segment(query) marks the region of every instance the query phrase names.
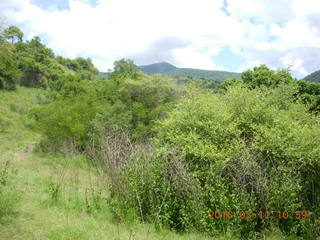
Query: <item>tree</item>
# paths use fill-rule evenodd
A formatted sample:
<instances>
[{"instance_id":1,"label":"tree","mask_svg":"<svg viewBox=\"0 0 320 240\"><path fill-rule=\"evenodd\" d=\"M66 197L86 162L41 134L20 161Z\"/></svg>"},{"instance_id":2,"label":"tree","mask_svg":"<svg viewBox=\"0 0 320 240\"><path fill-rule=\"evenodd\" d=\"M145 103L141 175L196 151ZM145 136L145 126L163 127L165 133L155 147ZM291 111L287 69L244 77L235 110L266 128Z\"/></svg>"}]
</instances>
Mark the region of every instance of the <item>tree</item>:
<instances>
[{"instance_id":1,"label":"tree","mask_svg":"<svg viewBox=\"0 0 320 240\"><path fill-rule=\"evenodd\" d=\"M76 60L82 69L85 70L93 72L97 74L98 72L98 71L94 66L92 62L91 58L87 58L87 59L80 57L79 56Z\"/></svg>"},{"instance_id":2,"label":"tree","mask_svg":"<svg viewBox=\"0 0 320 240\"><path fill-rule=\"evenodd\" d=\"M121 73L135 73L139 71L140 71L140 69L132 60L128 59L122 59L118 61L115 61L114 64L114 72Z\"/></svg>"},{"instance_id":3,"label":"tree","mask_svg":"<svg viewBox=\"0 0 320 240\"><path fill-rule=\"evenodd\" d=\"M0 42L4 41L4 35L3 37L4 33L4 23L5 25L4 19L0 17Z\"/></svg>"},{"instance_id":4,"label":"tree","mask_svg":"<svg viewBox=\"0 0 320 240\"><path fill-rule=\"evenodd\" d=\"M18 64L16 58L14 54L8 45L8 43L1 43L0 46L0 89L13 90L16 88L16 85L20 75L20 72L18 68Z\"/></svg>"},{"instance_id":5,"label":"tree","mask_svg":"<svg viewBox=\"0 0 320 240\"><path fill-rule=\"evenodd\" d=\"M301 81L297 81L298 87L298 92L297 97L300 97L304 103L308 104L309 108L310 111L318 114L320 111L320 83L316 82L310 82L303 80L299 80Z\"/></svg>"},{"instance_id":6,"label":"tree","mask_svg":"<svg viewBox=\"0 0 320 240\"><path fill-rule=\"evenodd\" d=\"M261 65L257 67L252 68L254 69L252 70L248 70L242 73L241 77L244 83L248 85L250 88L254 88L262 86L271 87L276 87L284 83L289 83L293 81L293 79L289 71L285 69L280 70L276 71L270 69L265 65Z\"/></svg>"},{"instance_id":7,"label":"tree","mask_svg":"<svg viewBox=\"0 0 320 240\"><path fill-rule=\"evenodd\" d=\"M10 26L9 28L5 29L3 35L4 33L4 38L7 39L11 39L11 43L14 43L15 39L16 40L20 42L22 42L23 36L24 34L23 33L18 27L14 26Z\"/></svg>"},{"instance_id":8,"label":"tree","mask_svg":"<svg viewBox=\"0 0 320 240\"><path fill-rule=\"evenodd\" d=\"M41 42L40 38L36 36L32 40L25 43L23 42L19 42L15 44L15 51L19 63L19 67L23 73L21 80L21 84L26 86L33 87L46 87L49 81L53 81L59 78L59 76L65 73L66 69L62 65L58 64L54 57L55 57L53 51L49 48L48 48Z\"/></svg>"},{"instance_id":9,"label":"tree","mask_svg":"<svg viewBox=\"0 0 320 240\"><path fill-rule=\"evenodd\" d=\"M234 78L230 78L228 79L227 79L220 84L220 88L224 90L227 90L228 87L238 85L242 83L242 81Z\"/></svg>"}]
</instances>

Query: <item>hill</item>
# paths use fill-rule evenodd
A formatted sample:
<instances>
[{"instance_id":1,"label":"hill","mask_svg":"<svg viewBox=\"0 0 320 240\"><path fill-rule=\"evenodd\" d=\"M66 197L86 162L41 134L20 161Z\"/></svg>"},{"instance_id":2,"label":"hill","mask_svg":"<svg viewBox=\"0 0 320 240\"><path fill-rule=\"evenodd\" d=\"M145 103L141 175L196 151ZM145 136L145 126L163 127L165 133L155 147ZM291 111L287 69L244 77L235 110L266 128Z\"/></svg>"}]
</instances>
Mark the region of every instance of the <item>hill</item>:
<instances>
[{"instance_id":1,"label":"hill","mask_svg":"<svg viewBox=\"0 0 320 240\"><path fill-rule=\"evenodd\" d=\"M319 70L317 71L316 71L305 77L304 80L312 82L320 82L320 70Z\"/></svg>"},{"instance_id":2,"label":"hill","mask_svg":"<svg viewBox=\"0 0 320 240\"><path fill-rule=\"evenodd\" d=\"M156 63L148 65L140 66L139 66L142 72L149 74L159 74L168 75L176 77L192 77L209 79L213 79L220 82L226 79L230 78L241 79L241 74L239 73L223 71L211 70L205 70L189 68L179 68L169 63L165 62L159 62L161 63ZM98 75L100 77L108 77L108 73L104 72L100 72Z\"/></svg>"},{"instance_id":3,"label":"hill","mask_svg":"<svg viewBox=\"0 0 320 240\"><path fill-rule=\"evenodd\" d=\"M181 77L185 77L189 76L199 78L207 78L214 79L220 81L222 81L229 78L233 78L240 79L241 74L239 73L223 71L207 70L196 69L188 68L178 68L173 65L166 62L159 62L161 63L157 63L148 65L140 66L140 69L144 72L150 74L156 74L156 73L168 75Z\"/></svg>"},{"instance_id":4,"label":"hill","mask_svg":"<svg viewBox=\"0 0 320 240\"><path fill-rule=\"evenodd\" d=\"M174 71L178 69L178 68L173 65L166 62L159 62L161 63L156 63L148 65L140 66L140 69L144 72L149 74L153 74L157 73L162 74L167 74Z\"/></svg>"}]
</instances>

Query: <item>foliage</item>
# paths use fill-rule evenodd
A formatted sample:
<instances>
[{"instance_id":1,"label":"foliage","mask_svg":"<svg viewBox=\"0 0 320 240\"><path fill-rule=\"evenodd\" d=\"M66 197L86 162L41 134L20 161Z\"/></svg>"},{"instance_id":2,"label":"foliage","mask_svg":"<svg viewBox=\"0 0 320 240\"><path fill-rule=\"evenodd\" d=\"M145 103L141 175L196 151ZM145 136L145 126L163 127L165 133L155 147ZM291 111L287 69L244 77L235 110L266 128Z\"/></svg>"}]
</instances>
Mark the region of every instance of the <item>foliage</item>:
<instances>
[{"instance_id":1,"label":"foliage","mask_svg":"<svg viewBox=\"0 0 320 240\"><path fill-rule=\"evenodd\" d=\"M320 83L314 82L310 82L302 80L301 80L297 82L297 83L299 87L299 90L297 95L303 100L303 102L309 105L309 108L311 112L316 112L317 114L320 110Z\"/></svg>"},{"instance_id":2,"label":"foliage","mask_svg":"<svg viewBox=\"0 0 320 240\"><path fill-rule=\"evenodd\" d=\"M293 79L289 71L284 69L277 71L270 69L265 65L261 65L257 67L252 68L254 69L252 70L248 70L242 73L241 77L244 83L248 85L251 88L253 88L261 86L272 87L276 87L284 83L287 84L293 81Z\"/></svg>"},{"instance_id":3,"label":"foliage","mask_svg":"<svg viewBox=\"0 0 320 240\"><path fill-rule=\"evenodd\" d=\"M251 90L241 85L230 87L225 94L216 95L208 91L202 92L191 90L184 100L164 119L156 125L158 135L154 138L156 150L154 155L144 158L129 157L116 175L121 177L116 183L125 185L125 197L114 191L119 209L131 207L141 219L160 222L162 224L182 231L195 229L210 233L218 231L230 232L243 238L253 237L270 226L276 226L285 233L304 237L313 238L320 234L320 230L317 224L318 218L316 214L320 203L319 186L319 175L315 174L320 168L318 157L320 153L320 120L308 112L305 105L294 102L292 97L297 91L296 87L289 85L281 85L277 88L258 88ZM251 211L255 214L260 209L275 211L287 211L291 212L304 209L308 211L310 218L305 220L285 219L239 219L240 210ZM234 215L233 219L208 220L209 211L231 211ZM314 229L311 235L309 229Z\"/></svg>"},{"instance_id":4,"label":"foliage","mask_svg":"<svg viewBox=\"0 0 320 240\"><path fill-rule=\"evenodd\" d=\"M61 56L57 56L56 59L58 63L66 67L70 70L75 72L81 69L81 67L78 61L73 60L66 58L65 58Z\"/></svg>"},{"instance_id":5,"label":"foliage","mask_svg":"<svg viewBox=\"0 0 320 240\"><path fill-rule=\"evenodd\" d=\"M36 118L37 122L35 127L47 137L47 141L51 144L49 145L58 146L69 141L75 142L81 149L84 145L87 140L86 135L90 123L94 117L96 106L95 99L88 95L79 95L64 99L58 99L42 107L36 114Z\"/></svg>"},{"instance_id":6,"label":"foliage","mask_svg":"<svg viewBox=\"0 0 320 240\"><path fill-rule=\"evenodd\" d=\"M139 71L139 67L136 65L135 65L133 61L129 59L122 59L118 61L115 61L114 64L114 72L117 73L129 73L131 74Z\"/></svg>"},{"instance_id":7,"label":"foliage","mask_svg":"<svg viewBox=\"0 0 320 240\"><path fill-rule=\"evenodd\" d=\"M238 85L242 83L242 81L234 78L231 78L227 79L220 84L220 88L223 90L227 90L230 86L233 86Z\"/></svg>"},{"instance_id":8,"label":"foliage","mask_svg":"<svg viewBox=\"0 0 320 240\"><path fill-rule=\"evenodd\" d=\"M175 79L177 86L184 87L185 87L192 84L198 87L198 88L207 89L219 89L222 82L214 79L204 78L198 78L192 77L188 76L190 77L176 77Z\"/></svg>"},{"instance_id":9,"label":"foliage","mask_svg":"<svg viewBox=\"0 0 320 240\"><path fill-rule=\"evenodd\" d=\"M307 239L313 239L320 235L318 209L320 202L319 184L320 124L318 114L320 99L320 84L294 80L288 70L273 71L263 64L241 74L241 81L238 74L194 69L180 69L166 63L140 67L145 71L155 71L180 77L171 78L156 74L146 75L130 59L122 59L114 63L114 71L107 78L97 78L98 71L90 58L69 59L54 55L53 51L45 46L38 37L26 42L22 42L23 34L18 28L8 28L0 42L0 89L14 89L19 79L19 71L22 72L21 85L46 88L46 92L37 99L42 103L29 114L35 119L32 126L44 136L42 144L57 152L69 148L84 152L94 160L103 161L110 186L111 198L107 201L119 219L138 219L154 223L159 228L164 226L180 231L197 231L213 234L218 232L243 238L259 237L263 232L276 227L284 233ZM256 212L260 210L293 212L307 210L309 215L307 219L283 219L279 218L263 219L240 219L241 210ZM86 190L84 197L76 197L71 201L74 208L84 209L90 214L99 212L105 203L100 191L90 193ZM0 213L11 214L15 207L10 203L15 201L15 195L7 194L7 172L0 169ZM51 199L60 204L64 190L61 183L50 182L47 191ZM233 219L208 219L209 211L233 212ZM17 125L8 117L0 117L0 131L6 134L6 129ZM6 105L12 115L30 112L16 103Z\"/></svg>"},{"instance_id":10,"label":"foliage","mask_svg":"<svg viewBox=\"0 0 320 240\"><path fill-rule=\"evenodd\" d=\"M222 81L229 78L233 78L240 79L240 74L231 72L221 71L205 70L186 68L178 68L170 64L165 62L160 62L162 63L157 63L149 65L144 66L140 66L140 69L144 72L150 74L161 74L168 75L176 77L191 77L200 78L214 79L217 81Z\"/></svg>"},{"instance_id":11,"label":"foliage","mask_svg":"<svg viewBox=\"0 0 320 240\"><path fill-rule=\"evenodd\" d=\"M250 88L254 88L262 86L274 88L279 86L283 84L293 85L297 86L298 91L294 93L292 97L299 101L302 100L309 108L310 112L318 113L320 108L320 83L313 82L309 82L304 80L294 80L291 76L289 71L284 69L276 71L270 69L264 65L260 65L259 67L255 67L253 70L249 70L242 73L242 78L244 83ZM228 80L221 83L221 88L224 89L230 85L237 84L241 82L234 80Z\"/></svg>"},{"instance_id":12,"label":"foliage","mask_svg":"<svg viewBox=\"0 0 320 240\"><path fill-rule=\"evenodd\" d=\"M92 62L93 61L89 58L85 59L80 57L73 60L72 59L64 58L60 56L57 56L56 59L58 63L68 68L73 73L77 73L75 74L81 78L79 79L86 80L91 80L95 79L97 74L99 73L98 69L96 69Z\"/></svg>"},{"instance_id":13,"label":"foliage","mask_svg":"<svg viewBox=\"0 0 320 240\"><path fill-rule=\"evenodd\" d=\"M19 71L16 57L13 52L12 48L13 47L8 44L3 42L0 42L0 89L12 90L16 89L16 84L18 83L18 79L20 75L20 71Z\"/></svg>"},{"instance_id":14,"label":"foliage","mask_svg":"<svg viewBox=\"0 0 320 240\"><path fill-rule=\"evenodd\" d=\"M115 132L124 129L128 130L133 138L142 138L152 135L152 128L156 119L161 118L175 98L176 91L169 78L162 77L157 75L149 76L142 73L125 73L118 73L109 79L101 79L93 81L86 81L76 76L69 76L62 78L50 84L49 99L49 103L35 111L34 115L37 120L36 128L46 136L49 143L54 145L68 141L73 141L80 149L84 148L90 139L98 143L106 132Z\"/></svg>"},{"instance_id":15,"label":"foliage","mask_svg":"<svg viewBox=\"0 0 320 240\"><path fill-rule=\"evenodd\" d=\"M310 74L304 78L305 81L316 82L320 82L320 70L316 71Z\"/></svg>"},{"instance_id":16,"label":"foliage","mask_svg":"<svg viewBox=\"0 0 320 240\"><path fill-rule=\"evenodd\" d=\"M97 78L98 71L94 66L90 58L85 59L80 57L73 60L61 57L56 57L51 49L46 47L41 41L39 37L35 37L31 40L26 42L22 42L23 34L17 27L13 26L4 30L3 35L5 40L11 40L11 43L7 43L1 40L1 67L6 70L1 71L2 75L3 75L0 80L0 88L13 89L18 81L22 85L30 87L40 87L47 88L55 82L62 78L66 78L70 75L74 75L82 80L93 80ZM21 72L21 77L16 73Z\"/></svg>"},{"instance_id":17,"label":"foliage","mask_svg":"<svg viewBox=\"0 0 320 240\"><path fill-rule=\"evenodd\" d=\"M11 41L13 44L15 40L22 42L23 36L24 35L22 31L18 28L15 26L10 26L10 27L5 29L3 33L4 38L9 40L10 38L11 40Z\"/></svg>"},{"instance_id":18,"label":"foliage","mask_svg":"<svg viewBox=\"0 0 320 240\"><path fill-rule=\"evenodd\" d=\"M48 195L50 196L50 200L54 202L57 202L61 194L61 183L57 183L52 181L50 182L49 182L47 190Z\"/></svg>"}]
</instances>

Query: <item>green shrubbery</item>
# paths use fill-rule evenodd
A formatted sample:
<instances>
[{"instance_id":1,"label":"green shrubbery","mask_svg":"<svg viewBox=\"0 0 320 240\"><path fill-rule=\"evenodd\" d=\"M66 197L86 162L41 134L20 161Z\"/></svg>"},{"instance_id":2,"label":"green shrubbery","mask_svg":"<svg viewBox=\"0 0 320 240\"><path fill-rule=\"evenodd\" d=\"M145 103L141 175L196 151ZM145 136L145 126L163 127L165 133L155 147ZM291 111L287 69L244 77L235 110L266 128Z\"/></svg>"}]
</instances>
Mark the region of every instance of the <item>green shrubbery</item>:
<instances>
[{"instance_id":1,"label":"green shrubbery","mask_svg":"<svg viewBox=\"0 0 320 240\"><path fill-rule=\"evenodd\" d=\"M319 234L317 210L320 203L319 186L319 168L320 140L319 119L308 112L305 105L294 102L293 94L298 90L292 85L281 85L275 89L259 88L250 90L243 85L231 87L224 95L215 95L210 92L190 91L184 100L171 112L167 118L159 122L156 127L157 135L154 139L155 151L150 157L128 156L125 165L119 168L118 179L114 184L113 194L118 197L117 206L129 213L129 205L141 219L155 221L178 230L197 230L213 233L217 231L230 232L243 237L253 236L267 228L278 227L285 233L312 238ZM285 211L307 210L310 218L303 220L274 218L266 220L254 219L241 220L239 216L240 210L256 212L260 209L271 211ZM207 219L210 210L227 211L231 210L235 216L230 220L225 219L215 220ZM125 196L119 193L119 181L125 186Z\"/></svg>"},{"instance_id":2,"label":"green shrubbery","mask_svg":"<svg viewBox=\"0 0 320 240\"><path fill-rule=\"evenodd\" d=\"M95 104L94 99L92 99L88 96L82 96L80 95L71 99L57 100L47 105L37 112L36 117L38 121L36 123L36 128L40 130L47 138L48 143L52 146L61 146L61 144L74 142L78 146L82 148L86 141L86 135L88 130L88 126L94 117L95 109Z\"/></svg>"},{"instance_id":3,"label":"green shrubbery","mask_svg":"<svg viewBox=\"0 0 320 240\"><path fill-rule=\"evenodd\" d=\"M38 87L47 88L55 82L63 78L74 76L82 80L92 80L97 79L98 70L94 66L90 58L78 58L73 60L64 58L60 56L56 57L51 49L46 47L41 41L39 37L35 37L29 41L23 42L23 34L17 27L11 26L0 33L0 89L13 90L15 89L18 83L24 86L33 87Z\"/></svg>"},{"instance_id":4,"label":"green shrubbery","mask_svg":"<svg viewBox=\"0 0 320 240\"><path fill-rule=\"evenodd\" d=\"M254 237L276 227L284 233L307 239L313 239L320 235L320 219L318 214L320 203L320 161L320 135L319 104L320 84L295 81L287 70L274 71L263 65L244 72L241 80L230 79L222 83L203 79L186 78L173 80L164 76L143 74L132 61L123 59L115 63L114 71L108 75L109 79L97 77L98 72L90 59L78 58L73 60L54 56L53 52L40 42L39 37L24 43L20 32L15 29L6 37L13 43L1 42L0 55L0 89L14 89L19 79L19 70L22 74L22 85L47 88L46 93L39 98L42 104L30 113L35 119L33 127L44 136L42 144L56 151L71 147L104 164L110 185L111 197L108 201L114 212L120 219L138 219L154 223L159 227L167 227L180 231L198 231L212 234L221 232L244 238ZM6 194L6 171L0 170L0 214L5 215L14 209L15 195ZM240 219L240 211L250 211L254 214L260 211L288 211L293 218L285 219L274 216L267 219ZM85 196L87 211L99 211L101 203L100 193ZM209 219L209 211L232 212L233 217L229 219ZM47 191L53 200L58 201L60 189L58 185L51 184ZM294 211L308 211L307 219L294 219ZM10 122L3 116L0 120L0 131L4 131ZM13 104L11 110L17 112L24 110Z\"/></svg>"},{"instance_id":5,"label":"green shrubbery","mask_svg":"<svg viewBox=\"0 0 320 240\"><path fill-rule=\"evenodd\" d=\"M124 130L129 132L133 139L140 139L151 136L153 132L154 121L162 117L165 112L176 97L176 91L169 78L162 77L157 75L151 76L141 73L135 73L131 75L127 73L117 73L109 79L102 79L88 82L75 77L63 78L52 83L50 87L53 91L49 91L47 103L33 113L37 121L35 127L47 137L47 143L58 146L66 142L73 141L78 148L83 150L90 143L94 142L97 147L104 135Z\"/></svg>"},{"instance_id":6,"label":"green shrubbery","mask_svg":"<svg viewBox=\"0 0 320 240\"><path fill-rule=\"evenodd\" d=\"M252 68L254 69L252 70L248 70L242 73L241 77L244 83L250 88L254 88L262 86L269 87L276 87L282 84L287 84L292 83L293 79L289 71L284 69L276 71L270 69L265 65L261 65L257 67Z\"/></svg>"},{"instance_id":7,"label":"green shrubbery","mask_svg":"<svg viewBox=\"0 0 320 240\"><path fill-rule=\"evenodd\" d=\"M17 62L16 57L12 51L12 47L8 44L0 41L0 89L11 90L15 90L16 88L16 84L18 83L18 79L20 75L20 71L19 71Z\"/></svg>"},{"instance_id":8,"label":"green shrubbery","mask_svg":"<svg viewBox=\"0 0 320 240\"><path fill-rule=\"evenodd\" d=\"M223 89L220 93L196 88L192 83L184 92L176 106L178 91L169 78L156 75L150 76L137 71L113 72L108 79L86 81L77 76L70 75L52 82L46 103L35 112L36 128L47 137L46 143L57 149L68 142L79 150L84 151L91 157L105 163L112 197L110 205L120 219L133 219L137 218L181 231L201 231L210 234L222 232L244 237L253 237L269 229L278 228L285 233L303 237L313 238L319 234L317 210L320 203L319 190L319 170L320 141L319 118L308 111L309 107L301 102L301 86L295 83L288 72L283 70L275 72L262 67L244 73L245 81L231 80L222 85ZM275 217L268 219L240 219L240 210L256 213L260 210L265 211L308 211L309 217L305 219L280 219ZM209 212L217 210L233 212L233 219L208 219Z\"/></svg>"}]
</instances>

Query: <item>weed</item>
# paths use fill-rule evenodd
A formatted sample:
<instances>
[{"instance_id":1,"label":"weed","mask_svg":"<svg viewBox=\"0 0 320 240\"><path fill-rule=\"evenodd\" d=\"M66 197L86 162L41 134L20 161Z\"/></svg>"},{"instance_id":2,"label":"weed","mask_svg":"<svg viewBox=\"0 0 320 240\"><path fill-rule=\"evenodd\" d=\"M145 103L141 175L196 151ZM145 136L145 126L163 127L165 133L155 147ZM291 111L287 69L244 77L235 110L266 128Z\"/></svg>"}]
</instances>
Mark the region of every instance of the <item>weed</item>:
<instances>
[{"instance_id":1,"label":"weed","mask_svg":"<svg viewBox=\"0 0 320 240\"><path fill-rule=\"evenodd\" d=\"M4 166L0 166L0 223L4 223L6 219L8 221L8 217L14 214L18 206L20 198L19 194L16 191L10 183L9 185L9 176L10 178L8 167L9 165L7 161Z\"/></svg>"},{"instance_id":2,"label":"weed","mask_svg":"<svg viewBox=\"0 0 320 240\"><path fill-rule=\"evenodd\" d=\"M61 193L61 185L60 183L56 183L52 181L50 182L49 182L47 191L49 195L51 200L56 201L58 201L59 198Z\"/></svg>"},{"instance_id":3,"label":"weed","mask_svg":"<svg viewBox=\"0 0 320 240\"><path fill-rule=\"evenodd\" d=\"M0 167L0 185L5 186L7 184L8 178L8 168L9 162L6 162L4 166L2 167Z\"/></svg>"}]
</instances>

